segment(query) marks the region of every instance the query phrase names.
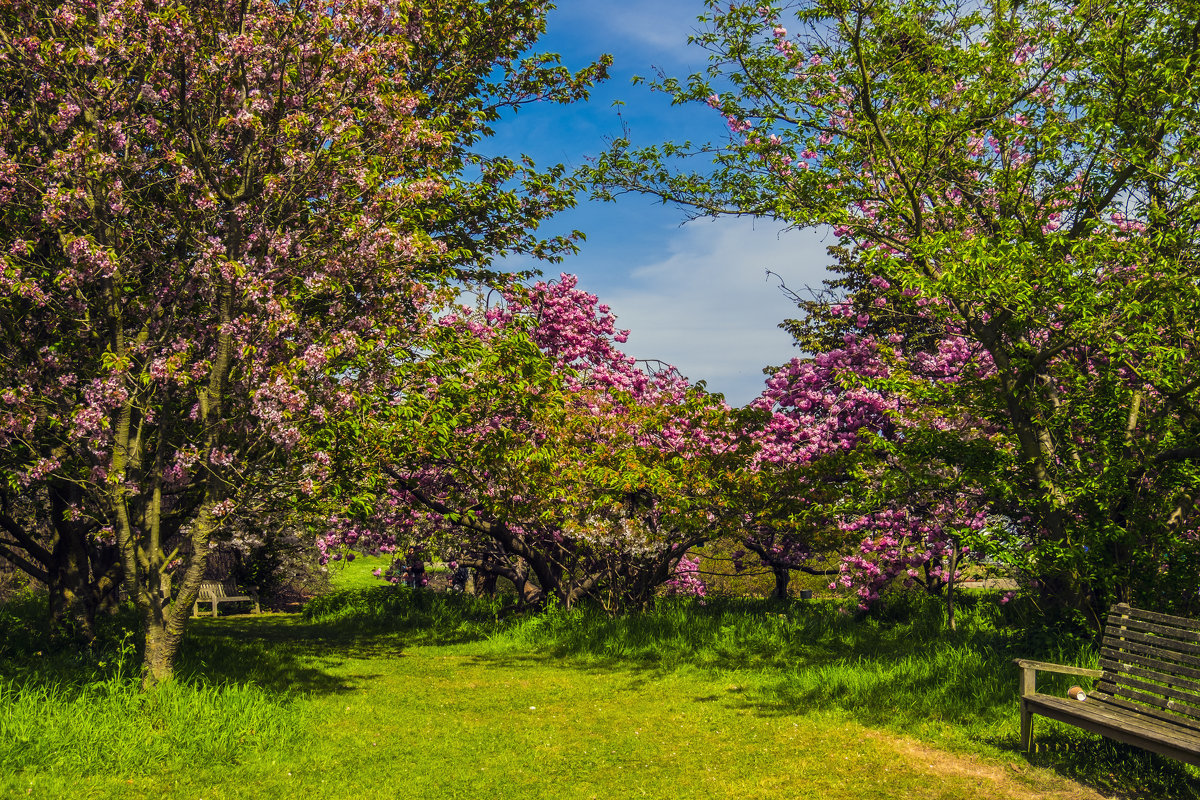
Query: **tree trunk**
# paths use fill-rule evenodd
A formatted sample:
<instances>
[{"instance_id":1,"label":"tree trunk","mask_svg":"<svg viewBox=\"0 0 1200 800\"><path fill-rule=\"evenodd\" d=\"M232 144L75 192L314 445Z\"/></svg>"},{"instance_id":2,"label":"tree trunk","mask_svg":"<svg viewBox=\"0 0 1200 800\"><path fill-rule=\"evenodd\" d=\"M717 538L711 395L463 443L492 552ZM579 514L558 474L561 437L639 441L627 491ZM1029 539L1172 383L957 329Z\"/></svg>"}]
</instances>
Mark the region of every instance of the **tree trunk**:
<instances>
[{"instance_id":1,"label":"tree trunk","mask_svg":"<svg viewBox=\"0 0 1200 800\"><path fill-rule=\"evenodd\" d=\"M959 545L954 541L950 557L949 573L947 577L946 587L947 624L950 631L956 631L956 626L954 597L955 585L955 576L957 571L959 558Z\"/></svg>"},{"instance_id":2,"label":"tree trunk","mask_svg":"<svg viewBox=\"0 0 1200 800\"><path fill-rule=\"evenodd\" d=\"M790 568L779 566L773 566L772 569L775 580L775 584L772 599L777 600L786 600L788 597L788 591L790 580Z\"/></svg>"},{"instance_id":3,"label":"tree trunk","mask_svg":"<svg viewBox=\"0 0 1200 800\"><path fill-rule=\"evenodd\" d=\"M171 624L176 615L152 607L145 615L146 632L142 679L142 689L148 689L173 679L175 660L182 640L183 624ZM156 607L160 605L157 601L151 605Z\"/></svg>"},{"instance_id":4,"label":"tree trunk","mask_svg":"<svg viewBox=\"0 0 1200 800\"><path fill-rule=\"evenodd\" d=\"M71 511L81 506L82 494L77 486L55 481L47 488L50 502L52 539L50 545L51 559L46 565L49 600L50 628L52 632L67 632L89 646L94 639L96 614L112 587L107 579L111 577L102 563L100 548L89 540L86 525L71 518Z\"/></svg>"},{"instance_id":5,"label":"tree trunk","mask_svg":"<svg viewBox=\"0 0 1200 800\"><path fill-rule=\"evenodd\" d=\"M519 604L523 607L539 608L545 603L546 596L542 589L526 578L519 587L520 591L520 599Z\"/></svg>"},{"instance_id":6,"label":"tree trunk","mask_svg":"<svg viewBox=\"0 0 1200 800\"><path fill-rule=\"evenodd\" d=\"M477 595L491 597L496 594L497 575L492 572L482 572L476 571L474 577L474 589L473 593Z\"/></svg>"},{"instance_id":7,"label":"tree trunk","mask_svg":"<svg viewBox=\"0 0 1200 800\"><path fill-rule=\"evenodd\" d=\"M138 603L144 620L145 646L143 660L142 687L146 689L172 679L175 659L207 566L210 537L216 525L211 514L211 506L206 505L197 513L189 535L190 551L185 558L182 573L178 573L177 590L173 592L168 574L164 570L165 558L155 536L154 551L138 587ZM153 533L158 527L156 519L148 526ZM158 510L156 505L151 508L155 514Z\"/></svg>"},{"instance_id":8,"label":"tree trunk","mask_svg":"<svg viewBox=\"0 0 1200 800\"><path fill-rule=\"evenodd\" d=\"M164 583L157 573L150 573L140 600L145 628L145 646L143 658L142 689L148 689L172 679L176 659L193 605L199 594L199 588L207 563L207 515L203 513L196 529L201 532L200 541L201 549L191 554L177 594L172 597L168 583Z\"/></svg>"},{"instance_id":9,"label":"tree trunk","mask_svg":"<svg viewBox=\"0 0 1200 800\"><path fill-rule=\"evenodd\" d=\"M86 548L72 542L61 542L60 546L55 546L55 559L49 570L50 580L48 585L49 603L49 623L51 631L68 633L89 645L95 638L95 618L98 599L89 580L89 560Z\"/></svg>"}]
</instances>

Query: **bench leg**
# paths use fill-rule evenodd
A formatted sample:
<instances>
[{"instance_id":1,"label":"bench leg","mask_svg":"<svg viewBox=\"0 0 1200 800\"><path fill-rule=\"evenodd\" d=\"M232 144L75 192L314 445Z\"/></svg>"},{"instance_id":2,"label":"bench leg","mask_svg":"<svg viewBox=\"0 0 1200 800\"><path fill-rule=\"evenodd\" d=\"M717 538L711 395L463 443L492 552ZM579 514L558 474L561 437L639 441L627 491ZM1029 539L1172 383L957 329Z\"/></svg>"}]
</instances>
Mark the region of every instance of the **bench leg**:
<instances>
[{"instance_id":1,"label":"bench leg","mask_svg":"<svg viewBox=\"0 0 1200 800\"><path fill-rule=\"evenodd\" d=\"M1031 750L1033 729L1033 716L1023 699L1020 705L1020 744L1022 752L1028 752Z\"/></svg>"}]
</instances>

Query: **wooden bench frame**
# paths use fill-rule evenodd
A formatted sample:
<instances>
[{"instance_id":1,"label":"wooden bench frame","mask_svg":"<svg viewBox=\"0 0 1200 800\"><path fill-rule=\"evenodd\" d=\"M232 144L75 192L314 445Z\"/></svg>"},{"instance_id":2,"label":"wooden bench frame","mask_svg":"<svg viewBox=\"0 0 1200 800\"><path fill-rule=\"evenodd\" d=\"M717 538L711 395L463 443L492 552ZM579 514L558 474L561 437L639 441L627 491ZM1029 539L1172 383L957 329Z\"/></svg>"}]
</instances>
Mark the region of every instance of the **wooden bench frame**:
<instances>
[{"instance_id":1,"label":"wooden bench frame","mask_svg":"<svg viewBox=\"0 0 1200 800\"><path fill-rule=\"evenodd\" d=\"M211 603L213 617L217 617L219 604L223 602L246 601L254 602L255 614L261 613L257 587L248 587L249 595L238 594L238 590L234 581L230 579L223 580L208 580L202 581L198 596L193 606L193 617L199 616L199 604L204 603Z\"/></svg>"},{"instance_id":2,"label":"wooden bench frame","mask_svg":"<svg viewBox=\"0 0 1200 800\"><path fill-rule=\"evenodd\" d=\"M1035 714L1056 720L1193 765L1200 765L1200 622L1117 604L1111 608L1103 634L1099 670L1020 660L1015 661L1022 669L1020 681L1021 748L1028 751L1032 743L1032 719ZM1036 691L1036 673L1040 671L1097 678L1096 687L1082 700L1043 694Z\"/></svg>"}]
</instances>

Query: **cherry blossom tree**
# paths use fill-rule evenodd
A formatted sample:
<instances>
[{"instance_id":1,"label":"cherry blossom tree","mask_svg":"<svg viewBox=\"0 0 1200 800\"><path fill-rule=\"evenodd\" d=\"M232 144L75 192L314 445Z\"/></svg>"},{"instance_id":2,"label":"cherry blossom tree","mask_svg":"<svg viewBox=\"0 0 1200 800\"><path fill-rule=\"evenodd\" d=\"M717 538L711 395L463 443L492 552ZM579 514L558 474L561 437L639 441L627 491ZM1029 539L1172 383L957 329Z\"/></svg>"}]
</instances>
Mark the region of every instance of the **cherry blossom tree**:
<instances>
[{"instance_id":1,"label":"cherry blossom tree","mask_svg":"<svg viewBox=\"0 0 1200 800\"><path fill-rule=\"evenodd\" d=\"M578 287L575 277L563 274L556 282L507 289L500 302L475 309L467 307L442 317L425 359L396 374L397 384L377 403L364 410L354 430L340 429L344 449L364 455L349 497L335 497L335 506L362 506L367 514L343 518L322 539L332 559L351 551L396 552L413 545L485 574L507 577L533 605L552 599L568 607L587 598L613 611L647 605L657 587L670 579L687 550L721 533L731 514L726 489L746 450L727 408L668 368L650 374L616 347L624 338L609 308Z\"/></svg>"},{"instance_id":2,"label":"cherry blossom tree","mask_svg":"<svg viewBox=\"0 0 1200 800\"><path fill-rule=\"evenodd\" d=\"M776 595L783 597L789 570L831 574L810 564L814 557L841 555L840 575L833 586L855 587L865 609L896 579L946 597L953 621L953 583L964 548L986 516L987 496L961 466L971 447L992 426L964 415L954 396L965 369L973 367L972 354L960 337L943 340L933 353L909 351L904 336L895 332L882 339L860 330L843 334L842 346L807 358L795 358L769 376L763 394L749 406L767 417L746 430L759 446L738 499L748 515L742 543L776 574ZM854 325L870 326L849 301L829 306L830 317L854 315Z\"/></svg>"},{"instance_id":3,"label":"cherry blossom tree","mask_svg":"<svg viewBox=\"0 0 1200 800\"><path fill-rule=\"evenodd\" d=\"M810 359L795 358L769 375L763 393L748 406L756 415L749 415L743 431L757 444L753 459L745 473L736 499L745 512L740 543L757 557L760 564L775 573L774 598L786 598L791 571L798 570L827 575L829 570L811 566L814 559L824 560L842 548L844 538L838 530L837 520L853 477L854 462L871 457L868 451L873 442L890 438L896 429L897 397L867 384L872 379L891 377L876 340L868 336L849 335L841 346ZM741 570L746 563L740 555L734 565Z\"/></svg>"},{"instance_id":4,"label":"cherry blossom tree","mask_svg":"<svg viewBox=\"0 0 1200 800\"><path fill-rule=\"evenodd\" d=\"M1012 521L1004 529L1030 543L1022 561L1051 606L1076 610L1093 623L1113 599L1136 599L1160 607L1195 607L1200 383L1194 309L1197 304L1195 127L1192 121L1200 105L1200 9L1195 4L995 2L967 5L935 1L860 3L815 2L710 4L696 43L710 52L709 68L685 81L663 78L655 83L679 102L707 103L729 123L730 140L717 144L674 143L635 150L622 138L590 171L600 196L639 190L679 203L695 214L765 214L798 226L829 226L837 240L839 264L857 293L836 299L853 303L857 313L808 330L828 343L882 315L893 332L962 342L971 355L952 396L961 417L982 421L978 438L966 437L961 465L974 485L986 487L986 507ZM903 356L919 360L937 349L922 341ZM979 442L990 442L990 455L975 459ZM688 158L705 160L704 170L691 169Z\"/></svg>"},{"instance_id":5,"label":"cherry blossom tree","mask_svg":"<svg viewBox=\"0 0 1200 800\"><path fill-rule=\"evenodd\" d=\"M306 439L306 421L331 418L355 407L353 392L385 378L455 279L488 277L491 257L512 251L552 258L572 248L569 239L538 240L538 221L571 203L572 186L559 168L542 174L519 160L480 157L471 150L504 108L538 100L570 102L603 75L606 61L572 75L551 58L524 56L544 27L544 3L520 1L498 5L452 0L446 3L191 1L166 6L134 0L111 3L20 0L0 7L0 201L3 205L0 313L0 469L4 476L1 554L23 567L42 557L31 522L40 519L81 547L109 541L119 552L121 588L139 607L145 630L145 684L166 680L204 571L209 548L239 508L257 508L265 495L314 493L329 470L328 456ZM78 587L94 567L74 557L46 569L85 620L94 610ZM17 495L46 505L24 520L12 498Z\"/></svg>"}]
</instances>

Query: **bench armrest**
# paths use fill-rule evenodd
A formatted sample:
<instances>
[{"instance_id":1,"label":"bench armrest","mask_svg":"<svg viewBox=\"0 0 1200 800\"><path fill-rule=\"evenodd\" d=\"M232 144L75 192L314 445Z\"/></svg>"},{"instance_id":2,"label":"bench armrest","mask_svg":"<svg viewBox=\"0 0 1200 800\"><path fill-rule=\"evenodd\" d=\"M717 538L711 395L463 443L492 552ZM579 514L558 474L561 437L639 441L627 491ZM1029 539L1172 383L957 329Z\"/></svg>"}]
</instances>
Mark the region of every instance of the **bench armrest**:
<instances>
[{"instance_id":1,"label":"bench armrest","mask_svg":"<svg viewBox=\"0 0 1200 800\"><path fill-rule=\"evenodd\" d=\"M1036 693L1036 673L1040 671L1094 678L1100 678L1103 674L1103 670L1055 664L1024 659L1017 659L1013 662L1018 665L1022 670L1020 681L1020 695L1026 696Z\"/></svg>"},{"instance_id":2,"label":"bench armrest","mask_svg":"<svg viewBox=\"0 0 1200 800\"><path fill-rule=\"evenodd\" d=\"M1032 669L1036 671L1043 671L1061 674L1066 674L1097 678L1102 676L1103 671L1099 669L1087 668L1055 664L1024 659L1018 659L1013 662L1024 669Z\"/></svg>"}]
</instances>

